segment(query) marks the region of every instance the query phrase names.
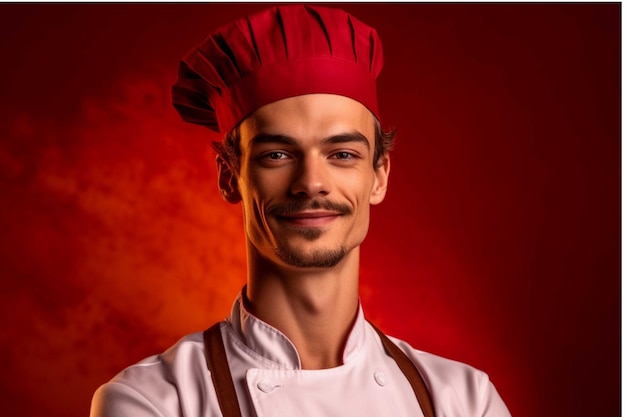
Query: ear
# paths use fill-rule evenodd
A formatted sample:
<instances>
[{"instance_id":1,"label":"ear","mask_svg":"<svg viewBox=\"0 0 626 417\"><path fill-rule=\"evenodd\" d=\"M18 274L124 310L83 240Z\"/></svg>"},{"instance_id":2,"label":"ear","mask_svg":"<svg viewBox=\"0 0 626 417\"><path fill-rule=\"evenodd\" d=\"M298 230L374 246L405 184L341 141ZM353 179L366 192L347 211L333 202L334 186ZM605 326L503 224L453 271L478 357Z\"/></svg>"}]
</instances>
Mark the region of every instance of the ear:
<instances>
[{"instance_id":1,"label":"ear","mask_svg":"<svg viewBox=\"0 0 626 417\"><path fill-rule=\"evenodd\" d=\"M375 178L374 183L370 197L370 204L375 205L380 203L383 201L386 194L390 169L390 158L388 153L386 153L380 157L379 165L375 169Z\"/></svg>"},{"instance_id":2,"label":"ear","mask_svg":"<svg viewBox=\"0 0 626 417\"><path fill-rule=\"evenodd\" d=\"M232 204L240 203L241 197L239 190L236 176L232 168L228 162L226 162L222 156L218 155L216 159L217 164L218 186L224 200Z\"/></svg>"}]
</instances>

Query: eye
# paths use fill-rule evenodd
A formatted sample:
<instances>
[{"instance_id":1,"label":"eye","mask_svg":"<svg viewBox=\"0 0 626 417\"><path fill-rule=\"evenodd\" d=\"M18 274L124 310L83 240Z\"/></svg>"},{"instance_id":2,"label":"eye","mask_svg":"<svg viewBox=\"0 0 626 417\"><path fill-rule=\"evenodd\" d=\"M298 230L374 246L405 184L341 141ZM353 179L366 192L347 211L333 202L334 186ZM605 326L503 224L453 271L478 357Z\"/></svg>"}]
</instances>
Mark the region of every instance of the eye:
<instances>
[{"instance_id":1,"label":"eye","mask_svg":"<svg viewBox=\"0 0 626 417\"><path fill-rule=\"evenodd\" d=\"M344 151L339 151L341 152L337 152L332 155L332 158L342 160L348 160L355 159L358 157L357 156L350 152Z\"/></svg>"},{"instance_id":2,"label":"eye","mask_svg":"<svg viewBox=\"0 0 626 417\"><path fill-rule=\"evenodd\" d=\"M278 160L287 158L287 155L283 152L275 151L266 154L265 157L272 160Z\"/></svg>"},{"instance_id":3,"label":"eye","mask_svg":"<svg viewBox=\"0 0 626 417\"><path fill-rule=\"evenodd\" d=\"M257 162L263 166L268 167L275 167L282 166L288 163L293 160L294 156L290 153L286 151L280 150L270 150L261 153L255 158Z\"/></svg>"}]
</instances>

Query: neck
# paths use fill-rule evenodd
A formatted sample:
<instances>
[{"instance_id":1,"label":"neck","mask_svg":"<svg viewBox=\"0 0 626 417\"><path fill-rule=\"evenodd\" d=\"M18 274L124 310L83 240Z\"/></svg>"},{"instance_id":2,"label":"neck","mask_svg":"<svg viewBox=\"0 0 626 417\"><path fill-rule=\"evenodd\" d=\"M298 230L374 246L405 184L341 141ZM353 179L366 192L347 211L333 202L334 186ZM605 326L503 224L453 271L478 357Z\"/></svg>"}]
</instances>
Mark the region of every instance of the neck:
<instances>
[{"instance_id":1,"label":"neck","mask_svg":"<svg viewBox=\"0 0 626 417\"><path fill-rule=\"evenodd\" d=\"M260 256L255 250L248 250L248 283L246 293L246 306L257 317L281 331L290 339L298 351L303 369L322 369L338 366L343 363L343 353L347 338L358 312L358 275L359 255L357 247L347 255L337 266L330 268L299 269L277 265Z\"/></svg>"}]
</instances>

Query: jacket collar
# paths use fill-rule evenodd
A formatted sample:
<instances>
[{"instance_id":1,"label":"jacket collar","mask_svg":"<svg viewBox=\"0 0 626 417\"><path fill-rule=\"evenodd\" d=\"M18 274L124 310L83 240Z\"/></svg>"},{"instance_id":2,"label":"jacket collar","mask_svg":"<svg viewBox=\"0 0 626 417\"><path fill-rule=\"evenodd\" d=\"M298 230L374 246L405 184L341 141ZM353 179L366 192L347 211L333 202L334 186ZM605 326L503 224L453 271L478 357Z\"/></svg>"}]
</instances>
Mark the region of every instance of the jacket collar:
<instances>
[{"instance_id":1,"label":"jacket collar","mask_svg":"<svg viewBox=\"0 0 626 417\"><path fill-rule=\"evenodd\" d=\"M275 363L281 368L292 369L301 369L301 363L299 355L294 345L282 332L261 320L245 309L241 293L235 300L228 320L236 335L245 346L265 359ZM357 317L348 337L343 356L344 365L354 359L365 343L365 321L362 308L359 302Z\"/></svg>"}]
</instances>

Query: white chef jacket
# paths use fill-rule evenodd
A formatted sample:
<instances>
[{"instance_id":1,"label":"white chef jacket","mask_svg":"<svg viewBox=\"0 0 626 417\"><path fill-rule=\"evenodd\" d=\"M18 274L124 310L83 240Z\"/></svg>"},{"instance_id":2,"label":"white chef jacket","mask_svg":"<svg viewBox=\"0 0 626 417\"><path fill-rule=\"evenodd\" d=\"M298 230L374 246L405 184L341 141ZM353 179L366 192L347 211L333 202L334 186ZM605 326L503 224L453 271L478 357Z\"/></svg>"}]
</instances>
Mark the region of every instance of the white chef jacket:
<instances>
[{"instance_id":1,"label":"white chef jacket","mask_svg":"<svg viewBox=\"0 0 626 417\"><path fill-rule=\"evenodd\" d=\"M320 370L303 370L295 347L284 334L249 313L238 296L230 317L220 324L229 365L243 417L423 417L414 392L394 360L386 354L378 334L364 318L361 307L347 341L341 366ZM202 333L193 333L183 338L164 353L150 357L126 369L96 391L93 398L90 417L222 417L210 374L207 368ZM440 417L511 417L509 412L486 374L467 365L416 350L405 342L391 338L419 369L431 394L436 414Z\"/></svg>"}]
</instances>

